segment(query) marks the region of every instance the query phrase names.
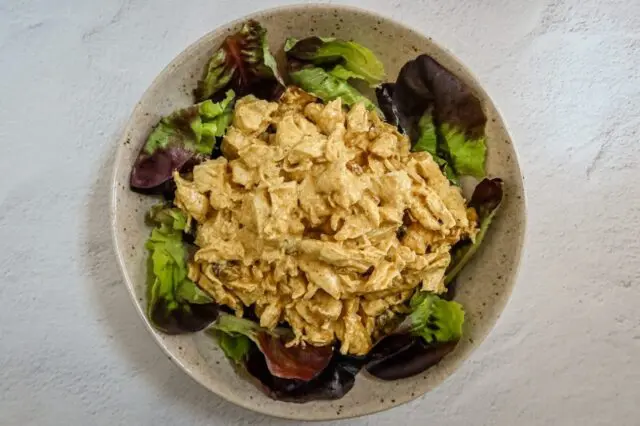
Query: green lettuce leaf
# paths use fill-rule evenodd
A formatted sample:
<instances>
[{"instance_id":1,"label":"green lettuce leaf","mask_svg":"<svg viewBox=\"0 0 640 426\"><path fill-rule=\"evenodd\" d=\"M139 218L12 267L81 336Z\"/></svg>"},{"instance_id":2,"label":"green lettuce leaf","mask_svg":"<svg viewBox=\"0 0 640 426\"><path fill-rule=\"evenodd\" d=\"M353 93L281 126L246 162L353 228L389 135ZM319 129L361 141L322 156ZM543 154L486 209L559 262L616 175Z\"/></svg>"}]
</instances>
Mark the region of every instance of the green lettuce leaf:
<instances>
[{"instance_id":1,"label":"green lettuce leaf","mask_svg":"<svg viewBox=\"0 0 640 426\"><path fill-rule=\"evenodd\" d=\"M240 97L249 94L253 94L260 98L269 99L277 98L284 86L283 80L279 73L275 59L269 50L266 35L266 30L257 21L249 20L241 28L238 32L226 38L219 49L212 56L196 89L195 94L198 101L214 97L221 91L228 88L233 89Z\"/></svg>"},{"instance_id":2,"label":"green lettuce leaf","mask_svg":"<svg viewBox=\"0 0 640 426\"><path fill-rule=\"evenodd\" d=\"M206 331L214 337L225 354L229 359L236 363L240 363L245 360L253 344L259 345L258 334L267 331L261 328L258 324L250 320L229 315L224 314L219 316L217 320Z\"/></svg>"},{"instance_id":3,"label":"green lettuce leaf","mask_svg":"<svg viewBox=\"0 0 640 426\"><path fill-rule=\"evenodd\" d=\"M459 340L462 335L462 328L464 321L464 311L462 305L454 301L447 301L434 294L426 292L418 292L411 298L410 305L412 311L409 316L411 324L410 332L414 335L422 337L428 343L442 343L455 341Z\"/></svg>"},{"instance_id":4,"label":"green lettuce leaf","mask_svg":"<svg viewBox=\"0 0 640 426\"><path fill-rule=\"evenodd\" d=\"M265 332L263 333L271 334L272 333L263 328L258 324L250 320L244 318L240 318L232 315L220 315L216 322L211 325L211 329L219 331L232 336L242 335L248 338L258 345L259 342L258 337L260 333Z\"/></svg>"},{"instance_id":5,"label":"green lettuce leaf","mask_svg":"<svg viewBox=\"0 0 640 426\"><path fill-rule=\"evenodd\" d=\"M191 304L205 304L212 303L213 300L194 283L191 280L187 279L181 282L179 286L177 286L175 296L177 300L181 302L185 302Z\"/></svg>"},{"instance_id":6,"label":"green lettuce leaf","mask_svg":"<svg viewBox=\"0 0 640 426\"><path fill-rule=\"evenodd\" d=\"M344 80L351 78L363 79L372 86L376 86L384 80L385 76L384 66L371 50L356 42L339 40L334 38L309 37L301 40L288 39L285 45L285 51L288 57L323 67L327 66L336 65L331 73L335 76Z\"/></svg>"},{"instance_id":7,"label":"green lettuce leaf","mask_svg":"<svg viewBox=\"0 0 640 426\"><path fill-rule=\"evenodd\" d=\"M497 212L502 202L503 197L502 180L498 178L493 179L485 179L477 185L472 196L469 206L474 208L478 215L480 225L479 230L473 241L465 241L457 244L452 252L452 260L447 270L445 277L445 286L452 282L477 251L484 239L491 223Z\"/></svg>"},{"instance_id":8,"label":"green lettuce leaf","mask_svg":"<svg viewBox=\"0 0 640 426\"><path fill-rule=\"evenodd\" d=\"M240 318L230 315L225 314L219 316L217 320L211 326L208 331L217 341L219 345L227 357L236 363L240 363L245 360L253 344L259 345L259 333L268 331L263 329L256 323L248 319Z\"/></svg>"},{"instance_id":9,"label":"green lettuce leaf","mask_svg":"<svg viewBox=\"0 0 640 426\"><path fill-rule=\"evenodd\" d=\"M362 77L356 73L347 69L343 65L339 64L328 70L328 73L335 77L346 81L350 79L361 79Z\"/></svg>"},{"instance_id":10,"label":"green lettuce leaf","mask_svg":"<svg viewBox=\"0 0 640 426\"><path fill-rule=\"evenodd\" d=\"M196 314L192 309L192 305L201 305L212 304L213 300L198 288L196 284L187 277L187 250L183 241L182 234L187 228L187 220L184 214L178 209L162 204L152 207L147 216L148 223L154 223L155 227L145 245L149 252L149 274L147 315L156 328L171 334L182 331L196 331L191 328L203 328L214 319L208 312L201 318L195 318Z\"/></svg>"},{"instance_id":11,"label":"green lettuce leaf","mask_svg":"<svg viewBox=\"0 0 640 426\"><path fill-rule=\"evenodd\" d=\"M341 98L343 103L350 106L362 101L369 110L377 110L376 105L345 81L330 74L321 68L315 67L311 68L305 68L289 73L293 83L306 91L313 94L326 102Z\"/></svg>"},{"instance_id":12,"label":"green lettuce leaf","mask_svg":"<svg viewBox=\"0 0 640 426\"><path fill-rule=\"evenodd\" d=\"M448 154L451 159L453 169L459 175L466 175L473 176L480 179L486 175L485 168L486 149L485 136L475 138L469 138L462 132L444 123L441 127L441 131L443 138L443 148Z\"/></svg>"},{"instance_id":13,"label":"green lettuce leaf","mask_svg":"<svg viewBox=\"0 0 640 426\"><path fill-rule=\"evenodd\" d=\"M437 147L438 149L437 133L435 125L430 111L426 111L421 117L418 124L418 132L419 130L418 138L411 149L416 152L429 152L434 158L438 158Z\"/></svg>"},{"instance_id":14,"label":"green lettuce leaf","mask_svg":"<svg viewBox=\"0 0 640 426\"><path fill-rule=\"evenodd\" d=\"M458 174L444 156L448 157L447 153L443 152L438 141L438 130L433 120L432 112L429 108L421 117L418 123L418 137L412 147L412 151L417 152L429 152L432 156L434 160L440 167L445 176L455 185L459 185L459 181Z\"/></svg>"},{"instance_id":15,"label":"green lettuce leaf","mask_svg":"<svg viewBox=\"0 0 640 426\"><path fill-rule=\"evenodd\" d=\"M159 226L166 225L169 229L173 229L175 231L188 231L187 224L187 218L179 209L171 207L164 203L159 203L152 206L145 217L146 224L150 226Z\"/></svg>"},{"instance_id":16,"label":"green lettuce leaf","mask_svg":"<svg viewBox=\"0 0 640 426\"><path fill-rule=\"evenodd\" d=\"M230 334L213 329L212 333L226 356L235 363L241 363L246 359L251 349L252 341L246 336L239 334Z\"/></svg>"}]
</instances>

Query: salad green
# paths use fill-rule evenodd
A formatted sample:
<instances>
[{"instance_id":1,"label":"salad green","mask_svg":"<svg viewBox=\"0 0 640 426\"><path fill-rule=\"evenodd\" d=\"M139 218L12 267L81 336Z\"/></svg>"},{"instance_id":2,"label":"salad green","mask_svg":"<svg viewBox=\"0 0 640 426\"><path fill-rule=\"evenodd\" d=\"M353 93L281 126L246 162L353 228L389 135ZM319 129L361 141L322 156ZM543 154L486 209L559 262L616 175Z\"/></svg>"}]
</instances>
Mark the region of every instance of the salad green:
<instances>
[{"instance_id":1,"label":"salad green","mask_svg":"<svg viewBox=\"0 0 640 426\"><path fill-rule=\"evenodd\" d=\"M148 221L155 226L145 246L149 252L149 274L147 314L156 327L168 333L180 332L181 322L188 322L192 324L182 327L188 329L194 328L203 329L211 319L208 315L203 324L198 324L198 312L193 309L195 305L206 305L213 304L213 300L188 278L186 261L188 254L186 246L183 240L183 232L188 230L187 220L184 214L179 209L170 207L165 204L160 204L152 207L147 217Z\"/></svg>"},{"instance_id":2,"label":"salad green","mask_svg":"<svg viewBox=\"0 0 640 426\"><path fill-rule=\"evenodd\" d=\"M162 119L152 132L145 145L145 152L151 156L157 149L165 149L173 143L182 145L186 149L192 149L197 153L206 155L211 153L217 137L224 135L226 128L231 122L233 107L232 102L236 95L230 89L223 100L217 103L207 100L189 107L179 110Z\"/></svg>"},{"instance_id":3,"label":"salad green","mask_svg":"<svg viewBox=\"0 0 640 426\"><path fill-rule=\"evenodd\" d=\"M301 61L305 61L318 66L329 66L331 74L343 80L354 79L362 79L374 87L382 82L385 77L384 66L371 50L356 42L340 40L335 38L310 37L300 40L293 38L287 39L284 49L288 56Z\"/></svg>"},{"instance_id":4,"label":"salad green","mask_svg":"<svg viewBox=\"0 0 640 426\"><path fill-rule=\"evenodd\" d=\"M149 135L134 165L131 176L131 188L139 190L143 190L156 187L170 180L173 170L180 169L189 162L206 157L210 155L216 143L216 138L222 137L231 121L235 96L234 90L228 90L220 102L214 103L210 99L179 110L161 119Z\"/></svg>"},{"instance_id":5,"label":"salad green","mask_svg":"<svg viewBox=\"0 0 640 426\"><path fill-rule=\"evenodd\" d=\"M278 92L279 88L285 84L279 73L275 59L269 49L266 37L266 30L257 22L253 20L248 20L237 33L227 38L219 49L212 55L195 92L196 97L199 101L214 97L218 92L229 87L233 88L240 96L251 94L268 97Z\"/></svg>"},{"instance_id":6,"label":"salad green","mask_svg":"<svg viewBox=\"0 0 640 426\"><path fill-rule=\"evenodd\" d=\"M362 101L368 109L372 110L377 108L374 103L363 95L346 81L336 77L323 69L318 67L304 68L300 70L291 72L289 76L293 82L304 90L315 95L324 101L327 102L340 98L344 104L349 106Z\"/></svg>"},{"instance_id":7,"label":"salad green","mask_svg":"<svg viewBox=\"0 0 640 426\"><path fill-rule=\"evenodd\" d=\"M445 284L451 283L464 267L471 259L483 242L490 225L496 214L503 200L503 195L502 180L498 178L492 179L485 179L476 186L469 205L474 208L478 215L480 225L479 230L473 241L464 241L453 249L452 263L451 261L445 277Z\"/></svg>"},{"instance_id":8,"label":"salad green","mask_svg":"<svg viewBox=\"0 0 640 426\"><path fill-rule=\"evenodd\" d=\"M455 341L459 340L462 335L462 327L464 320L464 311L462 305L454 301L447 301L434 294L426 292L416 292L410 301L410 306L412 311L409 315L411 322L411 333L418 336L422 337L426 343L441 343Z\"/></svg>"},{"instance_id":9,"label":"salad green","mask_svg":"<svg viewBox=\"0 0 640 426\"><path fill-rule=\"evenodd\" d=\"M460 176L472 176L479 179L485 178L486 138L484 131L486 118L479 101L464 83L427 55L421 55L404 65L394 85L387 84L378 93L378 100L387 118L397 123L399 127L409 135L413 143L413 151L426 151L432 154L444 173L452 182L457 183Z\"/></svg>"}]
</instances>

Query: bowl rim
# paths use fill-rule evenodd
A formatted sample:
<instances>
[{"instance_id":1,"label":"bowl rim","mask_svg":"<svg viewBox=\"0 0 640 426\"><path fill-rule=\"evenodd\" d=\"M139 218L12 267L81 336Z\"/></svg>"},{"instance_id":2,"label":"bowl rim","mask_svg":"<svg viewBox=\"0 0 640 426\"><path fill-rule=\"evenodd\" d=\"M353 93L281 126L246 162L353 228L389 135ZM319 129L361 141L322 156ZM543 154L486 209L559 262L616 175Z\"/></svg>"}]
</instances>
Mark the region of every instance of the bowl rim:
<instances>
[{"instance_id":1,"label":"bowl rim","mask_svg":"<svg viewBox=\"0 0 640 426\"><path fill-rule=\"evenodd\" d=\"M465 354L459 357L451 364L450 371L443 377L435 381L430 389L405 398L396 398L396 402L387 403L377 408L347 415L335 415L334 411L322 412L310 419L302 415L288 414L268 409L269 405L262 406L251 403L249 399L239 398L232 394L219 393L210 388L190 366L179 357L175 357L161 339L159 332L154 329L146 316L143 304L138 301L133 286L133 282L128 272L117 235L118 183L118 173L122 166L121 161L123 151L128 148L125 142L130 131L136 126L132 119L141 108L141 101L158 88L159 81L165 74L182 63L199 47L202 42L218 33L223 33L226 28L236 26L249 19L256 19L265 14L276 14L282 11L303 11L309 8L332 10L336 9L363 14L378 19L389 21L405 30L418 34L426 39L445 55L452 59L476 85L483 98L489 101L500 119L503 130L512 143L513 139L499 107L487 93L477 77L464 62L449 50L421 31L402 22L368 9L349 5L325 3L299 3L262 9L221 24L196 39L171 60L153 79L136 103L128 117L126 126L120 134L110 177L111 186L109 220L112 243L115 251L119 268L136 311L155 342L170 360L186 373L191 379L212 393L225 400L250 411L278 418L311 422L355 418L378 413L400 406L424 396L454 374L463 362L467 361L493 331L507 306L519 277L527 233L527 194L519 156L515 145L511 143L517 171L521 180L520 189L522 197L519 201L522 214L520 228L520 234L517 243L511 282L504 290L504 305L498 313L492 325L480 339L475 339L472 348Z\"/></svg>"}]
</instances>

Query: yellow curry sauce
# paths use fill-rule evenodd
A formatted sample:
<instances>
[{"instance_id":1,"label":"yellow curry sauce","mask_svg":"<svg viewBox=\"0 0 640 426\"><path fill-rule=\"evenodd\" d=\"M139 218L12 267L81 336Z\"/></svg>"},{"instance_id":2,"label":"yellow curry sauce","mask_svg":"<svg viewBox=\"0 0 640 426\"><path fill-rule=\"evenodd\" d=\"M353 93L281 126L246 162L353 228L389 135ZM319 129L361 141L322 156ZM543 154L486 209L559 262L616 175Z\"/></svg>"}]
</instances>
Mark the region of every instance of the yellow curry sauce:
<instances>
[{"instance_id":1,"label":"yellow curry sauce","mask_svg":"<svg viewBox=\"0 0 640 426\"><path fill-rule=\"evenodd\" d=\"M233 120L221 145L224 156L195 166L191 176L174 175L177 186L174 203L196 222L196 244L199 248L189 265L189 277L215 300L242 315L244 308L253 305L263 327L272 328L285 321L291 327L294 337L288 344L326 345L339 340L341 353L360 355L367 353L385 325L399 313L407 312L406 302L417 288L437 293L445 292L444 273L450 261L450 247L462 238L475 236L476 227L474 211L468 210L458 187L450 185L429 153L411 153L409 139L359 103L346 112L339 99L324 105L316 102L316 98L291 86L276 104L248 96L237 100Z\"/></svg>"}]
</instances>

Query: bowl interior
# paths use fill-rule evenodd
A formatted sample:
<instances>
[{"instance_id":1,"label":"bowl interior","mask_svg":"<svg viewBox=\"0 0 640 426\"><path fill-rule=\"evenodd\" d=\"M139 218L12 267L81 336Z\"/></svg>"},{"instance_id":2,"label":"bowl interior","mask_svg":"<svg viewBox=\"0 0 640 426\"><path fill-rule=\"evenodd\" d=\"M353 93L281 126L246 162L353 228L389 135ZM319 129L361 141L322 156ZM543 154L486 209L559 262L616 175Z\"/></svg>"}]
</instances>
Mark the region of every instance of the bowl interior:
<instances>
[{"instance_id":1,"label":"bowl interior","mask_svg":"<svg viewBox=\"0 0 640 426\"><path fill-rule=\"evenodd\" d=\"M329 36L355 40L371 48L384 63L390 81L394 81L403 63L421 53L429 54L472 87L481 101L487 116L488 153L487 168L489 175L501 177L505 182L505 200L484 244L459 278L456 299L464 305L467 315L463 339L454 351L435 367L420 375L407 379L389 382L379 381L360 372L353 390L340 400L311 402L301 405L274 401L266 397L252 384L239 377L215 343L203 334L167 336L153 330L145 320L147 326L162 348L192 377L215 393L241 406L270 415L305 420L344 418L376 412L404 403L430 390L453 372L457 366L487 335L502 311L514 284L523 239L525 215L523 186L515 151L508 133L493 103L468 71L449 53L434 43L431 39L388 19L365 11L339 6L302 5L263 11L251 16L266 26L271 50L280 58L286 37ZM192 103L192 91L209 57L227 35L237 30L244 19L223 26L203 37L180 54L155 80L135 108L118 148L114 172L112 222L115 246L127 285L143 319L145 303L146 252L144 243L150 231L144 223L144 212L157 200L131 192L128 187L130 169L151 128L164 115Z\"/></svg>"}]
</instances>

